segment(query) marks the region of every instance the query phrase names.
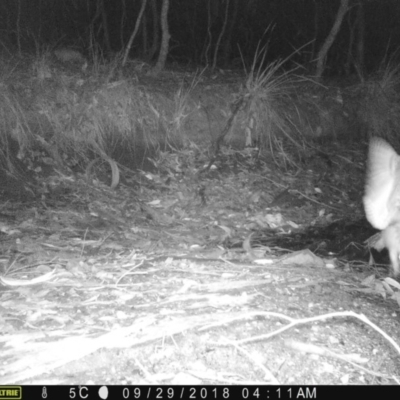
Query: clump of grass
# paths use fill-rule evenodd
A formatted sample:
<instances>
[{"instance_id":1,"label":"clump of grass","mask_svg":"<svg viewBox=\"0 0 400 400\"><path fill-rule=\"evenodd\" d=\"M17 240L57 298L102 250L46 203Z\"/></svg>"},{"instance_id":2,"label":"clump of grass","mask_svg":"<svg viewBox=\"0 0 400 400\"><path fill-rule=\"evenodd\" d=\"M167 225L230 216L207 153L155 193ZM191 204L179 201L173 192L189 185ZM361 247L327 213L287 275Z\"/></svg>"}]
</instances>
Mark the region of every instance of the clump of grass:
<instances>
[{"instance_id":1,"label":"clump of grass","mask_svg":"<svg viewBox=\"0 0 400 400\"><path fill-rule=\"evenodd\" d=\"M195 108L191 107L190 102L191 95L200 81L203 73L206 70L196 73L188 85L185 85L183 81L175 93L174 98L172 115L170 124L170 128L167 133L167 140L170 141L173 146L178 145L189 145L191 142L186 134L185 127L185 123L190 114L198 110Z\"/></svg>"},{"instance_id":2,"label":"clump of grass","mask_svg":"<svg viewBox=\"0 0 400 400\"><path fill-rule=\"evenodd\" d=\"M267 48L265 47L257 50L250 68L248 72L242 95L246 97L245 118L247 121L254 120L251 124L254 137L261 151L269 149L273 155L277 156L286 163L291 164L291 157L285 152L282 140L287 139L297 146L298 145L292 133L288 123L288 115L286 109L286 105L291 102L290 95L291 89L294 80L292 71L286 71L282 68L288 59L281 60L277 60L271 63L266 63Z\"/></svg>"}]
</instances>

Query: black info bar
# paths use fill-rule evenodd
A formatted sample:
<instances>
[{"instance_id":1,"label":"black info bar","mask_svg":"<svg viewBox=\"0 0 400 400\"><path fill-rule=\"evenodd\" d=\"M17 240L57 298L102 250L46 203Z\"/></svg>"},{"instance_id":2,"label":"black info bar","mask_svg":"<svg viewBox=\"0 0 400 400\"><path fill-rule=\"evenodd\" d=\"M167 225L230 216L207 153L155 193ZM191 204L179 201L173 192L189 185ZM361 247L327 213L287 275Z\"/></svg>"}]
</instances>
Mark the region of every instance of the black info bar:
<instances>
[{"instance_id":1,"label":"black info bar","mask_svg":"<svg viewBox=\"0 0 400 400\"><path fill-rule=\"evenodd\" d=\"M217 400L241 399L246 400L269 400L314 399L337 399L342 397L351 398L361 397L370 398L400 398L400 386L341 386L295 385L289 386L283 385L279 386L271 385L239 385L235 386L221 385L148 385L76 385L72 386L62 385L27 385L19 386L0 386L0 400L16 399L21 400L36 400L40 399L53 400L78 400L101 399L123 400L127 399L138 400L146 399L153 400L173 400L177 399L200 400L210 399Z\"/></svg>"}]
</instances>

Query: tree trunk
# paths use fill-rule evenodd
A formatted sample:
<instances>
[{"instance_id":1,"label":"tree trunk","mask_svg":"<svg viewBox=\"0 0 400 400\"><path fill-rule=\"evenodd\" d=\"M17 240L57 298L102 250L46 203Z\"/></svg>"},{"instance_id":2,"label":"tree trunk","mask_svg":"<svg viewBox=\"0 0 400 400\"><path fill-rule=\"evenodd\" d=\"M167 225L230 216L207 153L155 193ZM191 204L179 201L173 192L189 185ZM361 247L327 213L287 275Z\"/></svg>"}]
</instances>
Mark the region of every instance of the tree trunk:
<instances>
[{"instance_id":1,"label":"tree trunk","mask_svg":"<svg viewBox=\"0 0 400 400\"><path fill-rule=\"evenodd\" d=\"M151 0L152 19L153 30L152 39L152 43L148 55L149 61L152 61L160 46L159 45L160 40L159 29L159 14L158 12L156 0Z\"/></svg>"},{"instance_id":2,"label":"tree trunk","mask_svg":"<svg viewBox=\"0 0 400 400\"><path fill-rule=\"evenodd\" d=\"M126 16L126 2L125 0L121 0L121 6L122 10L121 10L120 29L120 41L121 49L125 49L124 31Z\"/></svg>"},{"instance_id":3,"label":"tree trunk","mask_svg":"<svg viewBox=\"0 0 400 400\"><path fill-rule=\"evenodd\" d=\"M163 0L162 4L161 15L161 30L162 34L161 45L159 54L157 62L148 75L155 76L157 75L164 69L169 49L169 44L170 36L168 22L169 0Z\"/></svg>"},{"instance_id":4,"label":"tree trunk","mask_svg":"<svg viewBox=\"0 0 400 400\"><path fill-rule=\"evenodd\" d=\"M237 0L233 0L233 11L230 20L223 48L223 52L222 58L224 63L226 63L231 60L232 44L232 37L233 31L235 26L237 26L237 20L236 22L238 11L239 1Z\"/></svg>"},{"instance_id":5,"label":"tree trunk","mask_svg":"<svg viewBox=\"0 0 400 400\"><path fill-rule=\"evenodd\" d=\"M201 61L205 60L204 61L207 66L209 62L209 52L212 42L212 38L211 27L212 23L211 8L211 1L213 0L208 0L207 3L207 38L204 44L200 59Z\"/></svg>"},{"instance_id":6,"label":"tree trunk","mask_svg":"<svg viewBox=\"0 0 400 400\"><path fill-rule=\"evenodd\" d=\"M147 3L147 0L142 0L142 5L137 19L136 22L134 30L130 38L126 47L122 63L122 66L125 66L131 47L134 39L138 31L143 14Z\"/></svg>"},{"instance_id":7,"label":"tree trunk","mask_svg":"<svg viewBox=\"0 0 400 400\"><path fill-rule=\"evenodd\" d=\"M213 59L212 70L215 70L217 63L218 52L219 50L222 38L226 30L228 19L229 4L230 0L224 0L226 1L226 5L224 19L223 25L222 27L215 46L214 54Z\"/></svg>"},{"instance_id":8,"label":"tree trunk","mask_svg":"<svg viewBox=\"0 0 400 400\"><path fill-rule=\"evenodd\" d=\"M338 33L342 23L344 17L348 10L349 6L349 0L341 0L341 1L336 17L335 21L324 43L318 53L317 58L316 73L315 75L317 79L321 78L325 68L327 54L333 43Z\"/></svg>"},{"instance_id":9,"label":"tree trunk","mask_svg":"<svg viewBox=\"0 0 400 400\"><path fill-rule=\"evenodd\" d=\"M365 59L364 61L365 53L365 23L364 6L362 2L358 3L357 16L357 34L356 38L357 42L356 47L356 63L357 63L356 67L357 71L361 78L362 78L365 66Z\"/></svg>"},{"instance_id":10,"label":"tree trunk","mask_svg":"<svg viewBox=\"0 0 400 400\"><path fill-rule=\"evenodd\" d=\"M108 53L109 55L111 52L111 47L109 33L107 17L104 6L104 0L102 0L101 5L101 12L103 25L104 37L105 46Z\"/></svg>"}]
</instances>

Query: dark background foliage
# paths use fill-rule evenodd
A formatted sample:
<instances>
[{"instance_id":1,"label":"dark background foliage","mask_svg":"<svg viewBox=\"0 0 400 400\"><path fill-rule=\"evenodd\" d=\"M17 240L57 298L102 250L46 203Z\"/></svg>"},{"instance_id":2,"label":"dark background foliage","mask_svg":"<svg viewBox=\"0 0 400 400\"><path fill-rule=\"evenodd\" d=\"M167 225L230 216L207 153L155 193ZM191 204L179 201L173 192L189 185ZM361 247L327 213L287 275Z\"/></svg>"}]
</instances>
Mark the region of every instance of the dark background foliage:
<instances>
[{"instance_id":1,"label":"dark background foliage","mask_svg":"<svg viewBox=\"0 0 400 400\"><path fill-rule=\"evenodd\" d=\"M218 66L226 68L242 67L242 58L247 62L251 60L258 45L268 44L268 60L292 56L290 61L306 66L315 61L315 57L331 28L339 6L340 0L171 0L168 18L171 36L168 61L186 65L204 65L209 63L213 56L217 40L227 14L227 23L218 52ZM95 47L106 54L123 50L133 30L142 2L125 0L1 0L0 5L0 40L3 51L37 51L39 46L57 47L62 46L74 46L88 53ZM359 41L356 37L360 12L363 16L363 70L372 71L384 60L395 56L400 42L400 2L396 0L352 0L347 15L328 57L326 74L341 75ZM161 0L148 0L141 25L130 54L131 57L141 57L151 61L155 59L160 35L159 21L161 6ZM354 67L347 66L347 73L354 72Z\"/></svg>"}]
</instances>

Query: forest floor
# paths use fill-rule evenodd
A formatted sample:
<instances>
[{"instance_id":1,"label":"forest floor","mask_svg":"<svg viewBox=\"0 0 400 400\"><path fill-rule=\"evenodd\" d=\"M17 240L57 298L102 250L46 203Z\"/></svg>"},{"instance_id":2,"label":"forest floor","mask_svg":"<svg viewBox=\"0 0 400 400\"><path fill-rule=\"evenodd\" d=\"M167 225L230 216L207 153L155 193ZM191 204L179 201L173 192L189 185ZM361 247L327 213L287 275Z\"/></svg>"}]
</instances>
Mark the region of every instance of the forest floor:
<instances>
[{"instance_id":1,"label":"forest floor","mask_svg":"<svg viewBox=\"0 0 400 400\"><path fill-rule=\"evenodd\" d=\"M376 232L365 221L362 205L367 141L350 144L332 140L315 146L315 151L296 168L280 169L271 158L259 157L251 150L224 149L212 167L201 175L198 171L210 162L207 153L184 149L165 154L147 170L126 173L116 189L111 189L100 178L88 183L83 174L66 175L53 169L44 177L42 194L29 193L23 183L11 181L4 171L0 176L2 203L0 214L1 259L0 380L2 384L239 385L391 384L400 383L400 284L389 277L388 260L384 252L380 264L373 264L364 241Z\"/></svg>"}]
</instances>

